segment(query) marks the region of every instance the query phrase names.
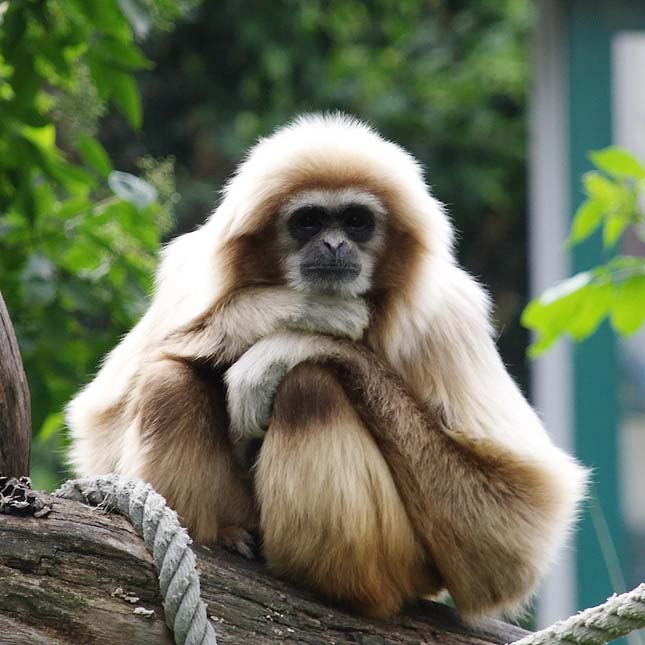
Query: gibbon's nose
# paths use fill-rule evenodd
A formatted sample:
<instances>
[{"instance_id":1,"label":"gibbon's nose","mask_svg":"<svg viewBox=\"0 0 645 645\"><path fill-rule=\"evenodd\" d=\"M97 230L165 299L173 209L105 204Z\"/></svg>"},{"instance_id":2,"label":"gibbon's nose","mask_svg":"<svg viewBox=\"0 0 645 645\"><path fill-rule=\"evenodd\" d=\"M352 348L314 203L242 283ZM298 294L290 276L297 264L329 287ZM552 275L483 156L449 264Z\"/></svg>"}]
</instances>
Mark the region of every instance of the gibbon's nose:
<instances>
[{"instance_id":1,"label":"gibbon's nose","mask_svg":"<svg viewBox=\"0 0 645 645\"><path fill-rule=\"evenodd\" d=\"M322 242L325 248L329 251L331 255L337 257L343 254L347 247L347 243L344 239L340 238L331 237L327 237L322 240Z\"/></svg>"}]
</instances>

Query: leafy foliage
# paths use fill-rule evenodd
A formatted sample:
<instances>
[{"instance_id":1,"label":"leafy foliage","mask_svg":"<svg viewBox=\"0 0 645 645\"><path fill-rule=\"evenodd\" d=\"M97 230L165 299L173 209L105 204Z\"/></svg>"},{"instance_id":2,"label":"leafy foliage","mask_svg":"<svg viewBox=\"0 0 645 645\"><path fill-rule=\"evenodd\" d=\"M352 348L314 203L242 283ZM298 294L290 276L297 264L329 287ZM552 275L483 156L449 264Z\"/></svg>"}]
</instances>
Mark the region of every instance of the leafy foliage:
<instances>
[{"instance_id":1,"label":"leafy foliage","mask_svg":"<svg viewBox=\"0 0 645 645\"><path fill-rule=\"evenodd\" d=\"M99 360L143 310L162 233L169 228L168 205L160 202L157 189L143 178L115 171L109 156L96 136L99 118L115 105L133 129L142 125L141 99L133 74L151 66L136 43L131 15L122 9L137 7L139 24L153 24L143 2L108 0L89 2L82 0L14 0L0 3L0 285L15 324L31 388L35 425L44 439L62 426L61 407Z\"/></svg>"},{"instance_id":2,"label":"leafy foliage","mask_svg":"<svg viewBox=\"0 0 645 645\"><path fill-rule=\"evenodd\" d=\"M592 334L607 317L617 334L628 335L638 330L645 320L645 260L641 257L615 255L604 264L577 275L551 288L527 306L521 319L524 325L537 332L538 337L528 352L534 356L544 351L565 333L578 342ZM584 174L583 182L586 198L577 211L572 224L569 243L577 244L591 236L598 228L602 229L603 248L611 253L627 229L632 226L635 234L645 241L645 213L642 206L645 195L645 167L630 153L618 147L609 147L589 155L597 169Z\"/></svg>"}]
</instances>

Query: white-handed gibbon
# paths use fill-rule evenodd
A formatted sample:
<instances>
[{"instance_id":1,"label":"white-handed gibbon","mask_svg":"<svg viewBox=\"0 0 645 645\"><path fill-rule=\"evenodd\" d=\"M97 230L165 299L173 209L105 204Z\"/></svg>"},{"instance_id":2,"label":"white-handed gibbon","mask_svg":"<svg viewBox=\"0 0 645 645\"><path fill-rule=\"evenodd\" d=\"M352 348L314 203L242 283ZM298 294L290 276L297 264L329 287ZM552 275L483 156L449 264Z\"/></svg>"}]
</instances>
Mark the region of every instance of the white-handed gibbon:
<instances>
[{"instance_id":1,"label":"white-handed gibbon","mask_svg":"<svg viewBox=\"0 0 645 645\"><path fill-rule=\"evenodd\" d=\"M149 481L179 513L195 540L219 541L246 553L251 533L258 531L266 561L276 571L368 616L389 616L415 598L448 590L466 617L516 608L527 598L564 539L584 490L586 471L551 442L539 420L507 372L493 342L487 294L455 261L452 226L441 205L431 196L417 162L406 152L353 118L337 115L303 117L256 144L226 187L219 207L202 227L173 241L164 251L149 311L108 357L94 380L71 401L66 414L72 438L70 460L79 477L115 472Z\"/></svg>"}]
</instances>

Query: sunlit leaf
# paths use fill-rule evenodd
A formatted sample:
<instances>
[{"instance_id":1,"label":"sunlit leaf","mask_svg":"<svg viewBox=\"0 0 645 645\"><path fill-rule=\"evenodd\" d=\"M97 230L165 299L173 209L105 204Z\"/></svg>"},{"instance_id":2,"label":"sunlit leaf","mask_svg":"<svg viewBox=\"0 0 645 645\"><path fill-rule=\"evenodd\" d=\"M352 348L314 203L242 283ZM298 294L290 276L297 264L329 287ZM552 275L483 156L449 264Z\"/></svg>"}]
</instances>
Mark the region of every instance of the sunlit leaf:
<instances>
[{"instance_id":1,"label":"sunlit leaf","mask_svg":"<svg viewBox=\"0 0 645 645\"><path fill-rule=\"evenodd\" d=\"M607 249L614 247L623 234L625 230L630 224L629 213L624 211L622 212L619 211L606 218L603 228L603 246Z\"/></svg>"},{"instance_id":2,"label":"sunlit leaf","mask_svg":"<svg viewBox=\"0 0 645 645\"><path fill-rule=\"evenodd\" d=\"M57 154L53 154L43 157L43 163L45 168L50 174L54 178L63 186L74 195L84 195L92 188L96 186L96 181L94 177L83 168L69 163L61 156Z\"/></svg>"},{"instance_id":3,"label":"sunlit leaf","mask_svg":"<svg viewBox=\"0 0 645 645\"><path fill-rule=\"evenodd\" d=\"M588 199L580 206L575 215L571 231L569 242L573 244L586 239L600 224L603 218L604 210L602 203L594 200Z\"/></svg>"},{"instance_id":4,"label":"sunlit leaf","mask_svg":"<svg viewBox=\"0 0 645 645\"><path fill-rule=\"evenodd\" d=\"M52 123L41 127L33 127L25 125L22 128L22 134L30 141L39 147L45 150L49 150L53 148L55 144L55 138L56 136L55 127Z\"/></svg>"},{"instance_id":5,"label":"sunlit leaf","mask_svg":"<svg viewBox=\"0 0 645 645\"><path fill-rule=\"evenodd\" d=\"M578 309L568 322L565 328L566 332L570 334L573 339L579 341L586 338L596 331L597 328L606 317L611 309L614 296L614 288L611 282L605 280L604 282L592 283L585 289L583 295L578 305Z\"/></svg>"},{"instance_id":6,"label":"sunlit leaf","mask_svg":"<svg viewBox=\"0 0 645 645\"><path fill-rule=\"evenodd\" d=\"M638 330L645 320L645 275L632 276L626 280L618 287L610 318L612 325L617 332L626 335L631 334Z\"/></svg>"},{"instance_id":7,"label":"sunlit leaf","mask_svg":"<svg viewBox=\"0 0 645 645\"><path fill-rule=\"evenodd\" d=\"M599 202L605 208L610 207L619 195L620 188L614 182L595 171L589 171L582 176L583 184L586 194Z\"/></svg>"},{"instance_id":8,"label":"sunlit leaf","mask_svg":"<svg viewBox=\"0 0 645 645\"><path fill-rule=\"evenodd\" d=\"M593 272L584 272L562 282L547 290L538 298L532 301L525 309L521 319L522 325L534 331L537 335L534 343L529 349L529 356L535 356L544 351L563 334L567 333L576 338L583 338L587 331L595 328L602 318L600 311L604 305L597 307L586 301L589 297L593 298L596 290L593 280L594 276ZM578 322L578 315L587 308L587 316Z\"/></svg>"},{"instance_id":9,"label":"sunlit leaf","mask_svg":"<svg viewBox=\"0 0 645 645\"><path fill-rule=\"evenodd\" d=\"M546 290L538 300L543 306L548 306L562 300L566 297L573 295L589 284L593 278L592 272L583 272L560 282L554 286Z\"/></svg>"},{"instance_id":10,"label":"sunlit leaf","mask_svg":"<svg viewBox=\"0 0 645 645\"><path fill-rule=\"evenodd\" d=\"M645 179L645 167L640 163L636 157L626 150L615 146L611 146L598 151L590 153L590 158L597 167L610 175L617 177L624 178Z\"/></svg>"}]
</instances>

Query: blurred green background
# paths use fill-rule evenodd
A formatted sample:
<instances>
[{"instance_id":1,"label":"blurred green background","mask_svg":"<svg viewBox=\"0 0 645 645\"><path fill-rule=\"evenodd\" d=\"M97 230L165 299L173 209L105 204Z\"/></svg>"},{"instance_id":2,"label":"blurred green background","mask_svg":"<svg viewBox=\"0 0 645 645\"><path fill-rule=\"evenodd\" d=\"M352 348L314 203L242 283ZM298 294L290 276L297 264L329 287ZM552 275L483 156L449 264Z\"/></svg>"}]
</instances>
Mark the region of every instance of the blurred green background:
<instances>
[{"instance_id":1,"label":"blurred green background","mask_svg":"<svg viewBox=\"0 0 645 645\"><path fill-rule=\"evenodd\" d=\"M218 190L251 143L301 112L341 109L369 121L384 135L403 144L425 164L434 193L448 205L459 230L459 254L465 266L492 289L503 357L524 388L527 382L524 353L528 338L517 322L526 299L526 105L529 67L527 49L532 7L526 0L432 1L259 1L181 2L146 0L14 0L0 3L0 287L15 325L31 389L35 438L32 455L34 486L51 490L66 474L62 455L65 443L61 409L74 392L91 378L101 358L131 326L145 308L159 244L201 223L217 202Z\"/></svg>"}]
</instances>

